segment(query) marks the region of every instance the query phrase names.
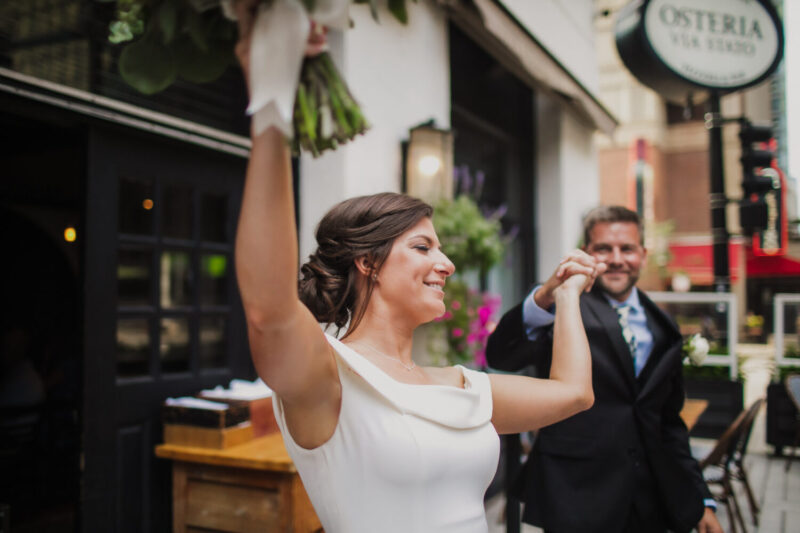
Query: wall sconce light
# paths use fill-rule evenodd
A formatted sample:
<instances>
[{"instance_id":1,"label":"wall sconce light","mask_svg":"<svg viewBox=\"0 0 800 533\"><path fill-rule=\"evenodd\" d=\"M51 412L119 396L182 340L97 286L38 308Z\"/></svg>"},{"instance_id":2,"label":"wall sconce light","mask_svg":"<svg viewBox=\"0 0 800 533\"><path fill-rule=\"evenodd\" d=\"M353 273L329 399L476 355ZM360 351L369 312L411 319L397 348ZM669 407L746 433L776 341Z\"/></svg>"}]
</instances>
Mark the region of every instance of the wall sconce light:
<instances>
[{"instance_id":1,"label":"wall sconce light","mask_svg":"<svg viewBox=\"0 0 800 533\"><path fill-rule=\"evenodd\" d=\"M430 203L435 203L442 199L451 199L453 195L453 131L436 128L432 120L409 129L409 139L403 142L403 191Z\"/></svg>"}]
</instances>

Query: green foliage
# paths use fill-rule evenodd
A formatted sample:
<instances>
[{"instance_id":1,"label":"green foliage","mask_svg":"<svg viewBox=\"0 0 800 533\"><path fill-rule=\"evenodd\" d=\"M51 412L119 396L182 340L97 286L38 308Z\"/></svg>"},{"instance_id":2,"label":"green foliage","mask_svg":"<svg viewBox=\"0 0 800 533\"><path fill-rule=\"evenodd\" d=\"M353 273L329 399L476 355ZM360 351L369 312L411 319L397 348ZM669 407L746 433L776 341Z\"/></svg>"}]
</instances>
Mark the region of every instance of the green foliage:
<instances>
[{"instance_id":1,"label":"green foliage","mask_svg":"<svg viewBox=\"0 0 800 533\"><path fill-rule=\"evenodd\" d=\"M435 206L433 222L442 245L443 251L457 267L457 271L464 272L472 270L485 274L502 259L505 247L500 235L501 227L499 219L484 217L475 201L465 195L461 195L453 200L443 200Z\"/></svg>"},{"instance_id":2,"label":"green foliage","mask_svg":"<svg viewBox=\"0 0 800 533\"><path fill-rule=\"evenodd\" d=\"M408 24L408 16L405 3L405 0L388 0L388 6L389 10L397 20L404 24Z\"/></svg>"},{"instance_id":3,"label":"green foliage","mask_svg":"<svg viewBox=\"0 0 800 533\"><path fill-rule=\"evenodd\" d=\"M480 367L486 367L485 350L487 340L495 325L495 316L500 308L500 297L471 287L460 275L471 271L478 272L482 278L502 259L505 249L500 219L503 208L488 216L484 215L476 202L467 192L479 196L479 191L463 191L454 200L441 200L434 208L433 222L444 252L457 267L456 276L447 280L445 295L446 313L434 323L445 343L428 345L432 353L441 355L451 364L470 364ZM468 170L464 169L462 173L468 175Z\"/></svg>"},{"instance_id":4,"label":"green foliage","mask_svg":"<svg viewBox=\"0 0 800 533\"><path fill-rule=\"evenodd\" d=\"M144 5L140 1L134 0L117 0L117 19L110 24L110 30L109 41L116 44L129 41L140 35L144 32ZM97 0L100 1L111 1L109 0Z\"/></svg>"},{"instance_id":5,"label":"green foliage","mask_svg":"<svg viewBox=\"0 0 800 533\"><path fill-rule=\"evenodd\" d=\"M115 44L123 44L118 63L120 73L124 81L145 95L155 94L167 88L179 77L194 83L204 83L216 80L235 60L233 50L237 36L235 24L225 18L220 9L213 9L203 12L197 10L188 2L181 0L117 0L117 19L110 23L109 41Z\"/></svg>"},{"instance_id":6,"label":"green foliage","mask_svg":"<svg viewBox=\"0 0 800 533\"><path fill-rule=\"evenodd\" d=\"M408 17L406 5L406 0L388 0L388 7L390 12L401 24L408 24ZM376 22L379 22L379 0L353 0L355 4L368 4L373 18ZM418 0L414 0L415 4Z\"/></svg>"},{"instance_id":7,"label":"green foliage","mask_svg":"<svg viewBox=\"0 0 800 533\"><path fill-rule=\"evenodd\" d=\"M788 376L795 374L800 374L800 367L794 366L783 366L785 367L780 367L776 369L779 383L783 383Z\"/></svg>"},{"instance_id":8,"label":"green foliage","mask_svg":"<svg viewBox=\"0 0 800 533\"><path fill-rule=\"evenodd\" d=\"M156 93L165 89L175 81L177 74L172 51L157 39L150 36L146 36L126 46L122 51L119 58L119 68L120 74L125 81L140 92L148 95Z\"/></svg>"},{"instance_id":9,"label":"green foliage","mask_svg":"<svg viewBox=\"0 0 800 533\"><path fill-rule=\"evenodd\" d=\"M194 83L206 83L218 79L235 60L234 51L237 35L235 23L225 18L220 9L197 10L189 0L116 0L117 18L110 25L109 42L123 45L118 62L119 72L125 82L143 94L150 95L163 91L179 78ZM325 150L336 149L370 127L328 53L304 59L293 110L294 137L291 142L295 155L302 149L317 157ZM408 19L404 0L389 0L389 11L405 25ZM316 0L301 0L310 13L316 6ZM373 10L373 15L377 20L377 3L367 0Z\"/></svg>"},{"instance_id":10,"label":"green foliage","mask_svg":"<svg viewBox=\"0 0 800 533\"><path fill-rule=\"evenodd\" d=\"M794 343L786 343L784 351L784 357L789 358L800 358L800 349L798 348L798 344Z\"/></svg>"},{"instance_id":11,"label":"green foliage","mask_svg":"<svg viewBox=\"0 0 800 533\"><path fill-rule=\"evenodd\" d=\"M688 364L683 364L683 372L684 378L691 378L723 380L730 380L729 368L726 366L707 365L703 366L696 366Z\"/></svg>"},{"instance_id":12,"label":"green foliage","mask_svg":"<svg viewBox=\"0 0 800 533\"><path fill-rule=\"evenodd\" d=\"M323 53L313 57L306 58L302 68L293 111L293 120L295 135L291 143L294 154L299 154L301 148L316 157L326 150L334 149L366 131L370 127L362 114L361 110L328 53Z\"/></svg>"}]
</instances>

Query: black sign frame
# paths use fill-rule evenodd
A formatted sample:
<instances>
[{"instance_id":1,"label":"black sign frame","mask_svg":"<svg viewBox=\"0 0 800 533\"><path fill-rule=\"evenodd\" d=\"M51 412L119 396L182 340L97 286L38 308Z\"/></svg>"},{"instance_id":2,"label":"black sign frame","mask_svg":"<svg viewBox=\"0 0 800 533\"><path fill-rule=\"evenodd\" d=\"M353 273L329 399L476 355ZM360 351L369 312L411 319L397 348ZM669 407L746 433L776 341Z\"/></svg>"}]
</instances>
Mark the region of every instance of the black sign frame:
<instances>
[{"instance_id":1,"label":"black sign frame","mask_svg":"<svg viewBox=\"0 0 800 533\"><path fill-rule=\"evenodd\" d=\"M690 98L697 102L707 92L715 92L719 94L726 94L759 84L771 75L777 68L784 55L785 39L782 22L776 9L768 0L755 0L769 15L777 32L778 45L777 52L772 62L762 75L742 85L724 87L701 83L687 78L673 69L663 61L650 42L645 29L645 15L651 0L633 0L619 12L615 26L615 39L620 57L627 68L638 80L669 100L684 103Z\"/></svg>"}]
</instances>

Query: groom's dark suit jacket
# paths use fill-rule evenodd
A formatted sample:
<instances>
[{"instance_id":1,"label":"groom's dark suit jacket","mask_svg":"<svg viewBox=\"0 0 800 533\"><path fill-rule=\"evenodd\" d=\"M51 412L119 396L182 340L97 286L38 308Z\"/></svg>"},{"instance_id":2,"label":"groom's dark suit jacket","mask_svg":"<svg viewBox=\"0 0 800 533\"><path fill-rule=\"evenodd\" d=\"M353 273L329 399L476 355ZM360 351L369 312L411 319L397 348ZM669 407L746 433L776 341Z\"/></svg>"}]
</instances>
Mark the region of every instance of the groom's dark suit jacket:
<instances>
[{"instance_id":1,"label":"groom's dark suit jacket","mask_svg":"<svg viewBox=\"0 0 800 533\"><path fill-rule=\"evenodd\" d=\"M630 351L623 338L616 314L598 287L581 297L580 308L591 351L595 402L592 408L539 431L532 450L516 485L517 496L525 503L524 521L557 532L579 533L583 532L612 533L622 531L633 505L641 516L650 516L653 510L660 512L665 526L676 532L689 531L698 523L704 511L703 499L711 497L698 466L690 453L687 429L679 415L685 396L682 374L682 338L674 322L640 290L639 297L654 338L653 349L640 375L636 377ZM549 375L552 352L552 326L534 342L530 341L525 333L521 304L506 313L489 339L487 349L489 367L513 372L535 363L541 376Z\"/></svg>"}]
</instances>

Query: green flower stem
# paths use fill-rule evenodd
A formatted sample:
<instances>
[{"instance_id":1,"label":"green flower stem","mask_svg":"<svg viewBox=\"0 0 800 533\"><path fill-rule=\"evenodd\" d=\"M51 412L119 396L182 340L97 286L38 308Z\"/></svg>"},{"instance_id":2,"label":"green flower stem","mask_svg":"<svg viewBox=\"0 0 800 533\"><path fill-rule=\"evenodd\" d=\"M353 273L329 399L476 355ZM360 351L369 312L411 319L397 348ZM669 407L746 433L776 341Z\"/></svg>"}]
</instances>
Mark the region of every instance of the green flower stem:
<instances>
[{"instance_id":1,"label":"green flower stem","mask_svg":"<svg viewBox=\"0 0 800 533\"><path fill-rule=\"evenodd\" d=\"M327 150L335 149L341 144L347 143L358 134L365 132L368 126L358 106L327 52L317 56L305 59L301 68L301 73L294 105L293 120L295 135L291 143L294 153L298 154L300 150L308 151L315 157Z\"/></svg>"}]
</instances>

